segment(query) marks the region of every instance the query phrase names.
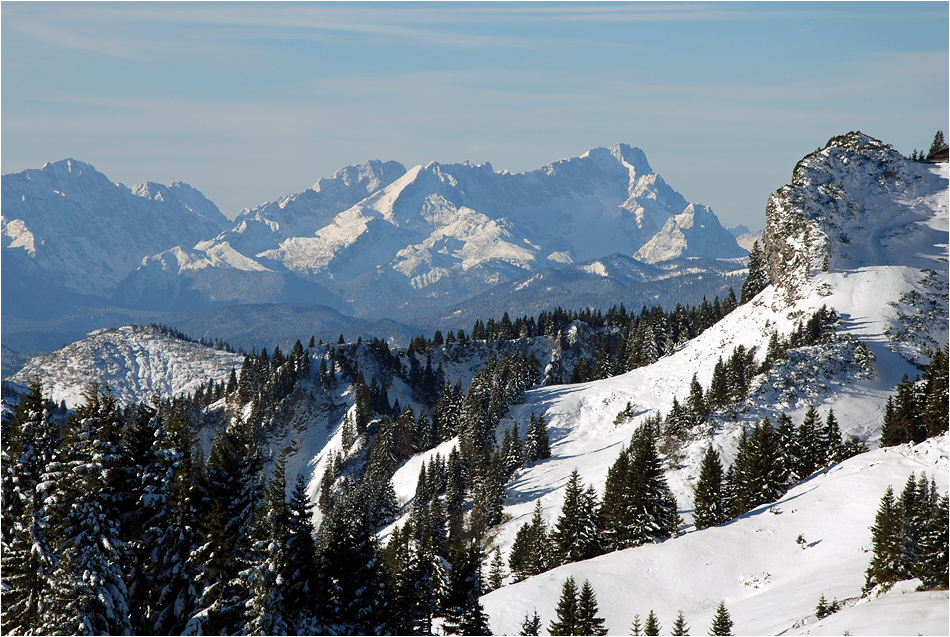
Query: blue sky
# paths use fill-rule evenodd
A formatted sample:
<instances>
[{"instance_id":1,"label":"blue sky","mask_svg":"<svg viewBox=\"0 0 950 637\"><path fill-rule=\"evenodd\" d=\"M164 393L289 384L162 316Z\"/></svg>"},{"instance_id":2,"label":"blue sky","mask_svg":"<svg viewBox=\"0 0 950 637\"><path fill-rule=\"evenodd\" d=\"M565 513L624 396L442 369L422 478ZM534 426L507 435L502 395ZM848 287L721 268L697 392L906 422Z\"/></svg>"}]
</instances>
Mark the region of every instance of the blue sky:
<instances>
[{"instance_id":1,"label":"blue sky","mask_svg":"<svg viewBox=\"0 0 950 637\"><path fill-rule=\"evenodd\" d=\"M949 3L316 3L2 3L0 7L0 94L2 98L2 173L16 172L68 157L90 162L115 182L185 181L199 189L231 217L245 207L303 190L342 166L375 158L405 163L489 161L496 170L525 171L600 146L623 142L642 148L656 171L689 200L711 205L725 225L763 226L767 194L788 181L795 162L834 135L859 129L907 153L928 146L936 130L948 128Z\"/></svg>"}]
</instances>

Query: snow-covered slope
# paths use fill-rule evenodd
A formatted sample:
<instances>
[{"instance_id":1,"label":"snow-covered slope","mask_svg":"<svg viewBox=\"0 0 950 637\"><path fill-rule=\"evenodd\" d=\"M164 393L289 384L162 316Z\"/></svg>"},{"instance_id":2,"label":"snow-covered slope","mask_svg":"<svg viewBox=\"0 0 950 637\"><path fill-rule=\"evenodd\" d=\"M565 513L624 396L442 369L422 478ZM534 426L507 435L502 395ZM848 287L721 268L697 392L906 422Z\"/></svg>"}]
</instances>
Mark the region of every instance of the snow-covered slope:
<instances>
[{"instance_id":1,"label":"snow-covered slope","mask_svg":"<svg viewBox=\"0 0 950 637\"><path fill-rule=\"evenodd\" d=\"M816 169L812 177L829 188L861 183L851 193L854 210L860 210L861 241L835 243L827 267L817 251L829 242L782 231L786 223L793 227L803 213L790 204L782 217L770 213L765 234L793 246L783 253L790 270L773 269L778 282L671 355L623 375L588 384L534 389L510 415L523 426L530 411L545 413L551 433L553 458L524 469L509 487L506 511L512 519L500 527L495 541L506 555L518 529L530 516L535 500L540 500L548 522L556 520L563 498L563 489L574 466L580 468L582 479L602 493L608 468L647 414L668 412L674 396L685 399L693 373L708 388L716 362L738 346L756 347L761 362L772 331L785 335L824 304L843 317L836 346L813 348L753 382L754 391L734 418L718 417L708 437L685 445L666 475L686 522L691 520L692 492L702 454L711 443L729 465L733 460L741 427L786 411L797 424L810 404L823 416L833 408L844 435L855 435L876 446L885 401L904 373L912 376L919 371L911 362L926 362L933 347L947 342L948 167L912 163L889 151L882 165L863 155L881 152L881 143L856 143L852 136L833 139L819 155L840 157L834 168ZM716 554L681 547L726 533L723 544L744 547L759 533L774 540L780 528L761 526L754 515L725 527L633 551L627 569L615 554L593 560L592 582L618 618L605 609L612 632L625 631L636 611L644 618L651 607L663 611L667 627L680 607L698 630L705 630L720 598L736 602L750 595L746 587L786 572L787 587L765 585L759 602L731 607L740 633L760 634L787 629L817 603L826 576L815 571L813 581L799 578L765 557L746 568L729 552L716 569L702 569ZM565 576L586 565L574 565L492 594L485 603L497 631L509 631L544 598L552 609ZM863 473L873 475L873 499L864 505L869 512L846 518L865 537L876 503L888 482L902 482L907 477L877 469L878 460L871 459ZM869 186L878 180L868 174L870 165L883 174L906 174L909 190L890 189L887 197ZM775 620L763 616L772 587L777 599L796 598L793 614ZM844 224L834 203L826 210L811 207L809 221L815 229ZM860 588L868 556L862 553L850 567L849 595ZM784 520L817 482L811 481L786 500ZM637 416L617 425L614 418L630 401ZM815 526L823 544L839 532L829 526ZM840 532L848 551L867 539ZM845 588L843 580L829 580L828 596L837 595L831 584ZM937 464L946 488L946 459ZM673 560L669 576L661 577L666 559ZM946 437L933 444L946 455ZM792 539L808 527L802 517Z\"/></svg>"},{"instance_id":2,"label":"snow-covered slope","mask_svg":"<svg viewBox=\"0 0 950 637\"><path fill-rule=\"evenodd\" d=\"M214 205L191 186L179 182L166 186L149 182L131 187L112 183L92 166L72 159L45 164L42 169L4 175L2 181L3 286L5 299L12 299L15 292L42 298L41 291L58 290L91 297L108 298L118 282L139 266L144 257L178 245L191 246L203 239L218 233L227 221Z\"/></svg>"},{"instance_id":3,"label":"snow-covered slope","mask_svg":"<svg viewBox=\"0 0 950 637\"><path fill-rule=\"evenodd\" d=\"M870 554L870 530L880 499L889 484L899 491L911 473L933 476L942 494L948 490L948 440L946 435L919 445L882 449L854 457L794 487L775 504L762 506L723 526L693 531L658 544L639 547L564 566L495 591L481 598L495 634L517 634L525 616L537 610L545 627L554 618L563 580L572 575L579 584L590 579L609 634L627 634L636 613L643 622L653 609L666 631L681 610L694 635L709 630L717 605L723 600L731 614L736 635L813 634L946 634L950 612L948 591L918 593L905 583L879 599L859 599ZM844 609L819 622L814 614L820 595L845 603ZM582 476L597 471L592 456L575 458Z\"/></svg>"},{"instance_id":4,"label":"snow-covered slope","mask_svg":"<svg viewBox=\"0 0 950 637\"><path fill-rule=\"evenodd\" d=\"M237 290L221 289L229 281L223 277L216 289L220 298L237 298L246 293L247 267L238 276L232 262L215 263L208 253L227 246L271 270L323 285L338 292L348 305L347 310L360 316L392 316L406 318L436 311L529 272L594 259L616 252L630 256L671 222L665 249L654 248L647 257L653 261L680 257L733 258L746 254L707 207L690 205L652 170L642 151L622 144L553 163L529 173L494 172L490 164L430 164L405 171L397 164L370 163L346 169L311 190L243 213L233 229L193 249L178 269L168 256L149 259L126 282L145 298L149 289L202 291L189 281L197 276L189 263L209 263L203 276L212 268L228 269ZM416 306L418 300L427 304L421 313Z\"/></svg>"},{"instance_id":5,"label":"snow-covered slope","mask_svg":"<svg viewBox=\"0 0 950 637\"><path fill-rule=\"evenodd\" d=\"M54 352L34 358L9 380L24 385L35 380L42 382L44 394L73 408L85 402L84 395L93 384L110 387L120 405L146 401L154 394L166 397L192 392L212 378L216 383L226 381L232 368L239 370L243 361L242 356L177 338L153 327L126 326L116 329L98 331L83 339Z\"/></svg>"},{"instance_id":6,"label":"snow-covered slope","mask_svg":"<svg viewBox=\"0 0 950 637\"><path fill-rule=\"evenodd\" d=\"M734 236L720 225L714 213L706 206L690 204L683 212L667 220L663 227L636 252L636 258L651 263L684 257L719 258L742 257L748 252L738 245Z\"/></svg>"}]
</instances>

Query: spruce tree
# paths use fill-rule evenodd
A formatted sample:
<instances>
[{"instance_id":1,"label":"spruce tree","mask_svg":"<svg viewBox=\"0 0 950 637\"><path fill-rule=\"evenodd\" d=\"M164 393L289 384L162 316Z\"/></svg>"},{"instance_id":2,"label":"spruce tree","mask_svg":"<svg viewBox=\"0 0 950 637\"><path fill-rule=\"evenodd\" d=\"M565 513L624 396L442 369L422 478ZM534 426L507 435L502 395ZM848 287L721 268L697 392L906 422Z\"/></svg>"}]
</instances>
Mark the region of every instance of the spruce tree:
<instances>
[{"instance_id":1,"label":"spruce tree","mask_svg":"<svg viewBox=\"0 0 950 637\"><path fill-rule=\"evenodd\" d=\"M31 634L37 632L42 622L43 600L49 596L53 585L53 570L56 562L55 539L51 533L55 515L52 505L56 494L51 487L57 484L61 468L61 445L58 427L51 422L48 406L39 382L32 382L27 395L21 398L11 416L5 412L0 437L2 448L2 523L0 529L2 536L2 581L3 593L0 602L3 632L7 634Z\"/></svg>"},{"instance_id":2,"label":"spruce tree","mask_svg":"<svg viewBox=\"0 0 950 637\"><path fill-rule=\"evenodd\" d=\"M88 634L126 634L131 632L128 592L121 567L124 562L125 543L119 535L119 522L116 511L115 468L120 460L117 453L120 418L114 398L110 393L100 394L96 389L68 424L73 437L66 452L66 465L58 488L66 505L58 549L58 562L52 574L54 584L51 595L47 598L41 631L45 633Z\"/></svg>"},{"instance_id":3,"label":"spruce tree","mask_svg":"<svg viewBox=\"0 0 950 637\"><path fill-rule=\"evenodd\" d=\"M578 592L574 578L569 576L562 585L562 593L556 608L556 620L551 620L548 630L549 634L553 636L578 635L583 633L578 632Z\"/></svg>"},{"instance_id":4,"label":"spruce tree","mask_svg":"<svg viewBox=\"0 0 950 637\"><path fill-rule=\"evenodd\" d=\"M671 634L676 637L680 637L689 635L689 627L686 623L682 611L679 611L675 620L674 621Z\"/></svg>"},{"instance_id":5,"label":"spruce tree","mask_svg":"<svg viewBox=\"0 0 950 637\"><path fill-rule=\"evenodd\" d=\"M658 636L661 630L661 626L659 621L652 609L651 609L647 617L644 627L644 635L649 636Z\"/></svg>"},{"instance_id":6,"label":"spruce tree","mask_svg":"<svg viewBox=\"0 0 950 637\"><path fill-rule=\"evenodd\" d=\"M641 622L639 614L635 614L630 629L630 635L637 637L643 634Z\"/></svg>"},{"instance_id":7,"label":"spruce tree","mask_svg":"<svg viewBox=\"0 0 950 637\"><path fill-rule=\"evenodd\" d=\"M823 460L822 465L826 466L840 462L843 458L843 444L840 429L836 420L833 409L829 409L821 435L822 451Z\"/></svg>"},{"instance_id":8,"label":"spruce tree","mask_svg":"<svg viewBox=\"0 0 950 637\"><path fill-rule=\"evenodd\" d=\"M526 613L519 635L524 637L540 635L541 624L541 620L535 608L535 610L530 618Z\"/></svg>"},{"instance_id":9,"label":"spruce tree","mask_svg":"<svg viewBox=\"0 0 950 637\"><path fill-rule=\"evenodd\" d=\"M710 446L704 455L700 469L698 479L694 487L694 514L693 518L696 528L700 529L724 523L728 520L723 501L723 468L717 452Z\"/></svg>"},{"instance_id":10,"label":"spruce tree","mask_svg":"<svg viewBox=\"0 0 950 637\"><path fill-rule=\"evenodd\" d=\"M921 534L919 548L919 555L915 568L915 575L921 579L921 588L925 590L938 589L946 589L950 580L950 570L948 570L948 530L950 526L948 504L948 498L945 494L938 501L934 502Z\"/></svg>"},{"instance_id":11,"label":"spruce tree","mask_svg":"<svg viewBox=\"0 0 950 637\"><path fill-rule=\"evenodd\" d=\"M191 451L194 443L184 408L167 405L161 408L157 416L159 427L154 436L151 463L146 466L143 476L144 493L141 504L144 516L143 543L147 551L142 567L146 597L146 628L142 631L154 634L180 634L197 607L199 593L195 585L197 574L191 555L199 545L197 502Z\"/></svg>"},{"instance_id":12,"label":"spruce tree","mask_svg":"<svg viewBox=\"0 0 950 637\"><path fill-rule=\"evenodd\" d=\"M767 263L756 239L749 255L748 270L747 276L741 291L740 304L745 304L750 301L770 283L767 271Z\"/></svg>"},{"instance_id":13,"label":"spruce tree","mask_svg":"<svg viewBox=\"0 0 950 637\"><path fill-rule=\"evenodd\" d=\"M863 592L866 596L875 586L880 586L885 591L902 578L904 548L901 539L902 515L894 496L893 488L889 486L881 500L871 531L872 535L872 559L866 571L866 579Z\"/></svg>"},{"instance_id":14,"label":"spruce tree","mask_svg":"<svg viewBox=\"0 0 950 637\"><path fill-rule=\"evenodd\" d=\"M595 593L592 586L586 578L578 597L576 634L581 635L606 635L607 631L604 625L605 619L597 616L598 611L598 607Z\"/></svg>"},{"instance_id":15,"label":"spruce tree","mask_svg":"<svg viewBox=\"0 0 950 637\"><path fill-rule=\"evenodd\" d=\"M710 627L709 635L718 636L727 636L732 635L733 622L728 611L725 606L724 601L721 601L718 607L712 623Z\"/></svg>"},{"instance_id":16,"label":"spruce tree","mask_svg":"<svg viewBox=\"0 0 950 637\"><path fill-rule=\"evenodd\" d=\"M596 518L596 503L591 492L585 491L579 477L578 471L575 467L568 481L561 513L551 534L551 538L559 563L568 563L588 559L601 553L600 535Z\"/></svg>"}]
</instances>

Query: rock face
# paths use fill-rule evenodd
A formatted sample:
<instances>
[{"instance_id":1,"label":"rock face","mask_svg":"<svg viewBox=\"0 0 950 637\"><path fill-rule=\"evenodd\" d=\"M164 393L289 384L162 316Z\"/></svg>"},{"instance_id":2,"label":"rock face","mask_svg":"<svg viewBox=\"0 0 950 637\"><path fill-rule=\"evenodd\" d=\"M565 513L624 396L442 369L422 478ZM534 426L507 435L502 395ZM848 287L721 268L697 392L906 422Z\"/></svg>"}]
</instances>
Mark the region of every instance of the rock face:
<instances>
[{"instance_id":1,"label":"rock face","mask_svg":"<svg viewBox=\"0 0 950 637\"><path fill-rule=\"evenodd\" d=\"M786 298L794 300L815 271L832 271L848 268L915 262L913 254L903 254L917 242L924 246L933 240L927 226L914 223L932 217L933 203L925 200L941 189L934 183L937 178L926 165L910 161L889 145L859 132L831 138L824 148L806 156L795 167L790 184L781 187L770 196L767 206L767 221L763 236L763 249L771 282L784 289ZM919 267L930 267L933 263L921 261Z\"/></svg>"},{"instance_id":2,"label":"rock face","mask_svg":"<svg viewBox=\"0 0 950 637\"><path fill-rule=\"evenodd\" d=\"M139 266L145 256L179 245L190 246L219 232L228 222L214 204L189 185L179 182L166 186L149 182L131 187L113 183L89 164L67 159L33 170L2 176L3 287L5 300L48 303L62 294L96 298L109 298L118 283Z\"/></svg>"},{"instance_id":3,"label":"rock face","mask_svg":"<svg viewBox=\"0 0 950 637\"><path fill-rule=\"evenodd\" d=\"M709 258L738 258L746 255L747 251L738 245L735 237L727 230L721 226L717 218L710 208L699 204L690 204L683 212L667 220L661 229L643 246L637 252L635 257L645 262L652 263L686 257Z\"/></svg>"}]
</instances>

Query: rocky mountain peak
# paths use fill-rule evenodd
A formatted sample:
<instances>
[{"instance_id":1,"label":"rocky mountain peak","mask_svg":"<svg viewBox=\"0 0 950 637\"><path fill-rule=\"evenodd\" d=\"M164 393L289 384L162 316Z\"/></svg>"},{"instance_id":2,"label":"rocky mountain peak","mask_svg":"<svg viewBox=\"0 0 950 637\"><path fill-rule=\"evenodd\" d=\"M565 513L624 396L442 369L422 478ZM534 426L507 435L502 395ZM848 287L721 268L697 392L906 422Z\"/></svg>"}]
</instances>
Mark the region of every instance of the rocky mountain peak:
<instances>
[{"instance_id":1,"label":"rocky mountain peak","mask_svg":"<svg viewBox=\"0 0 950 637\"><path fill-rule=\"evenodd\" d=\"M784 288L788 299L798 298L814 272L866 266L887 265L895 260L888 248L896 233L916 232L913 219L920 217L918 195L935 191L934 180L939 178L929 166L908 160L891 146L860 132L851 132L830 139L824 147L806 156L795 166L791 182L770 195L766 212L767 219L763 237L763 249L771 282Z\"/></svg>"}]
</instances>

